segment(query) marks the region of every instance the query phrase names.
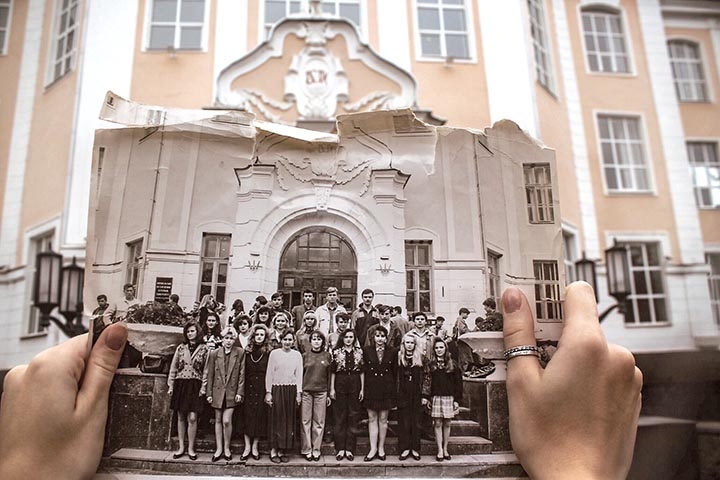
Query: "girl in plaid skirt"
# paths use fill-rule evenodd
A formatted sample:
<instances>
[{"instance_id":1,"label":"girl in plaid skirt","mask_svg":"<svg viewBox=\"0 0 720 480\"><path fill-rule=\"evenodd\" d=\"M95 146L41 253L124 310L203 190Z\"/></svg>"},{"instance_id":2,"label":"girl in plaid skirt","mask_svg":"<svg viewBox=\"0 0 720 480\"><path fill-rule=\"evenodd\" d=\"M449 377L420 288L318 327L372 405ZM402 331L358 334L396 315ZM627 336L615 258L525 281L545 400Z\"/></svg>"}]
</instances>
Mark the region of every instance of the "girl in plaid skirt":
<instances>
[{"instance_id":1,"label":"girl in plaid skirt","mask_svg":"<svg viewBox=\"0 0 720 480\"><path fill-rule=\"evenodd\" d=\"M430 359L426 368L423 383L423 397L422 402L423 406L430 406L430 413L433 421L438 452L436 456L436 461L451 460L448 447L452 419L459 410L459 403L462 398L462 375L459 367L450 355L447 344L441 337L435 337L431 342Z\"/></svg>"}]
</instances>

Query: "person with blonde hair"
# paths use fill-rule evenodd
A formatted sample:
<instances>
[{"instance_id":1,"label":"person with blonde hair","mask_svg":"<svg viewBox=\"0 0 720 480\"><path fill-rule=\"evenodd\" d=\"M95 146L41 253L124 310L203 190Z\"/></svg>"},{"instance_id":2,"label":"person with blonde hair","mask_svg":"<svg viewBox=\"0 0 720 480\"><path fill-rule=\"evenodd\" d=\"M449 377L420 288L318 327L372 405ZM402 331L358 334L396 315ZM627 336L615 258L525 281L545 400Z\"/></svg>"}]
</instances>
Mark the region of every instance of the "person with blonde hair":
<instances>
[{"instance_id":1,"label":"person with blonde hair","mask_svg":"<svg viewBox=\"0 0 720 480\"><path fill-rule=\"evenodd\" d=\"M422 407L422 393L424 370L423 354L418 345L418 337L407 332L402 340L398 356L397 381L398 392L397 397L398 425L398 444L400 453L399 460L404 461L411 455L416 460L420 460L421 432L423 414Z\"/></svg>"}]
</instances>

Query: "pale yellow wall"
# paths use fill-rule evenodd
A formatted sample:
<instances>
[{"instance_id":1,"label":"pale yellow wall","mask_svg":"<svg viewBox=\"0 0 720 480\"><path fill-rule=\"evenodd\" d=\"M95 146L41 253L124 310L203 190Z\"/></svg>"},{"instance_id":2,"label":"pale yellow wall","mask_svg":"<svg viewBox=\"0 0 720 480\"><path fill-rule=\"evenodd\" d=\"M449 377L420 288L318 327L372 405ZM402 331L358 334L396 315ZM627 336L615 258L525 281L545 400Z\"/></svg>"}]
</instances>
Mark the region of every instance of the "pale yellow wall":
<instances>
[{"instance_id":1,"label":"pale yellow wall","mask_svg":"<svg viewBox=\"0 0 720 480\"><path fill-rule=\"evenodd\" d=\"M710 102L704 103L679 102L685 136L689 139L704 139L720 141L720 78L718 74L717 53L714 49L710 32L706 29L690 29L666 28L666 34L668 38L682 38L694 41L700 44L700 48L705 76L710 95ZM704 243L720 243L720 210L706 210L702 209L699 213Z\"/></svg>"},{"instance_id":2,"label":"pale yellow wall","mask_svg":"<svg viewBox=\"0 0 720 480\"><path fill-rule=\"evenodd\" d=\"M473 4L473 22L475 45L469 45L470 50L474 50L478 62L473 64L454 63L446 68L443 62L428 62L418 61L414 55L416 38L412 0L406 0L409 23L411 70L418 83L418 103L421 108L431 110L436 116L448 119L448 126L482 128L490 125L490 119L487 84L485 74L479 22L477 16L477 6Z\"/></svg>"},{"instance_id":3,"label":"pale yellow wall","mask_svg":"<svg viewBox=\"0 0 720 480\"><path fill-rule=\"evenodd\" d=\"M585 53L581 38L580 16L577 1L566 2L566 7L579 91L583 110L583 118L601 247L606 249L604 231L663 231L668 233L671 245L671 255L679 260L679 250L665 163L646 59L636 2L632 0L622 0L620 4L623 10L626 40L631 51L634 75L599 74L586 72ZM641 115L645 145L645 152L656 194L630 195L605 195L594 110Z\"/></svg>"},{"instance_id":4,"label":"pale yellow wall","mask_svg":"<svg viewBox=\"0 0 720 480\"><path fill-rule=\"evenodd\" d=\"M131 99L137 102L154 105L182 108L200 108L212 105L212 95L214 82L213 71L215 38L214 34L216 22L215 16L216 2L212 0L210 4L209 21L206 26L209 30L207 51L188 51L178 50L173 57L163 50L143 51L147 0L140 0L139 2L133 73L131 84Z\"/></svg>"},{"instance_id":5,"label":"pale yellow wall","mask_svg":"<svg viewBox=\"0 0 720 480\"><path fill-rule=\"evenodd\" d=\"M34 106L27 156L21 215L20 232L18 239L18 264L22 264L22 251L23 235L25 230L62 214L66 189L77 82L77 57L75 67L72 71L46 87L46 80L56 0L46 0ZM77 51L83 49L81 44L85 2L81 2L78 14Z\"/></svg>"},{"instance_id":6,"label":"pale yellow wall","mask_svg":"<svg viewBox=\"0 0 720 480\"><path fill-rule=\"evenodd\" d=\"M560 58L556 40L553 5L552 1L545 1L546 13L546 19L548 23L548 39L552 48L553 66L553 75L555 87L552 93L536 81L535 89L539 122L540 137L543 143L556 151L556 166L558 173L561 215L563 220L569 222L580 230L580 245L584 244L581 228L581 214L579 206L579 198L568 116L564 86L558 59Z\"/></svg>"},{"instance_id":7,"label":"pale yellow wall","mask_svg":"<svg viewBox=\"0 0 720 480\"><path fill-rule=\"evenodd\" d=\"M260 2L265 0L248 0L247 41L248 51L252 50L259 44L258 39L258 30L260 23L260 17L261 7Z\"/></svg>"},{"instance_id":8,"label":"pale yellow wall","mask_svg":"<svg viewBox=\"0 0 720 480\"><path fill-rule=\"evenodd\" d=\"M0 108L0 213L3 208L9 158L9 153L14 122L15 106L16 106L20 67L23 50L23 43L25 35L25 27L27 15L27 2L13 2L9 38L6 38L7 50L7 55L0 55Z\"/></svg>"}]
</instances>

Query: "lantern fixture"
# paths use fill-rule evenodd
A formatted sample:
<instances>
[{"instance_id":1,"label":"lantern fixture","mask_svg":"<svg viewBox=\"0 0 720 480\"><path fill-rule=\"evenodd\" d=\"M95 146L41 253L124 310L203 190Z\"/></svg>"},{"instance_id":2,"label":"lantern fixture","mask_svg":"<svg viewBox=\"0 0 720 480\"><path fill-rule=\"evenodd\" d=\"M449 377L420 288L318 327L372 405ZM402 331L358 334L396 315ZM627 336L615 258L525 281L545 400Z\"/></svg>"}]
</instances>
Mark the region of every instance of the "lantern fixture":
<instances>
[{"instance_id":1,"label":"lantern fixture","mask_svg":"<svg viewBox=\"0 0 720 480\"><path fill-rule=\"evenodd\" d=\"M52 322L70 338L88 331L82 324L84 273L84 269L76 264L75 256L71 265L62 266L63 258L61 254L54 252L39 252L36 257L35 280L33 294L33 304L40 312L40 327L47 327ZM52 315L52 311L57 307L64 318L64 321Z\"/></svg>"},{"instance_id":2,"label":"lantern fixture","mask_svg":"<svg viewBox=\"0 0 720 480\"><path fill-rule=\"evenodd\" d=\"M621 315L625 315L627 298L631 291L630 285L629 262L629 256L627 247L620 245L614 240L613 246L605 250L605 256L608 286L608 294L618 302L611 306L598 315L601 323L613 309L617 308ZM585 281L592 286L597 300L597 278L595 262L586 258L584 251L582 259L575 262L576 271L579 280Z\"/></svg>"}]
</instances>

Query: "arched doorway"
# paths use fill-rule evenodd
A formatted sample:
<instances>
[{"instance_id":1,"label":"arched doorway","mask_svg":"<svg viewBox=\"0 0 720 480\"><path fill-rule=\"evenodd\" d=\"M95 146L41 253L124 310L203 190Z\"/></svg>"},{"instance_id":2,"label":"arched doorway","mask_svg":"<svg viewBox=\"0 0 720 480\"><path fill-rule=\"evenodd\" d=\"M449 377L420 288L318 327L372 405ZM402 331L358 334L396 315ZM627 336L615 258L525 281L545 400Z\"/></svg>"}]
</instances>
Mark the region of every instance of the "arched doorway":
<instances>
[{"instance_id":1,"label":"arched doorway","mask_svg":"<svg viewBox=\"0 0 720 480\"><path fill-rule=\"evenodd\" d=\"M346 238L331 229L319 227L313 227L301 231L290 240L282 252L279 275L279 289L285 293L285 308L289 309L302 302L302 292L306 287L315 292L316 305L324 304L325 290L333 285L338 289L340 301L349 311L353 310L357 300L357 258L354 250Z\"/></svg>"}]
</instances>

